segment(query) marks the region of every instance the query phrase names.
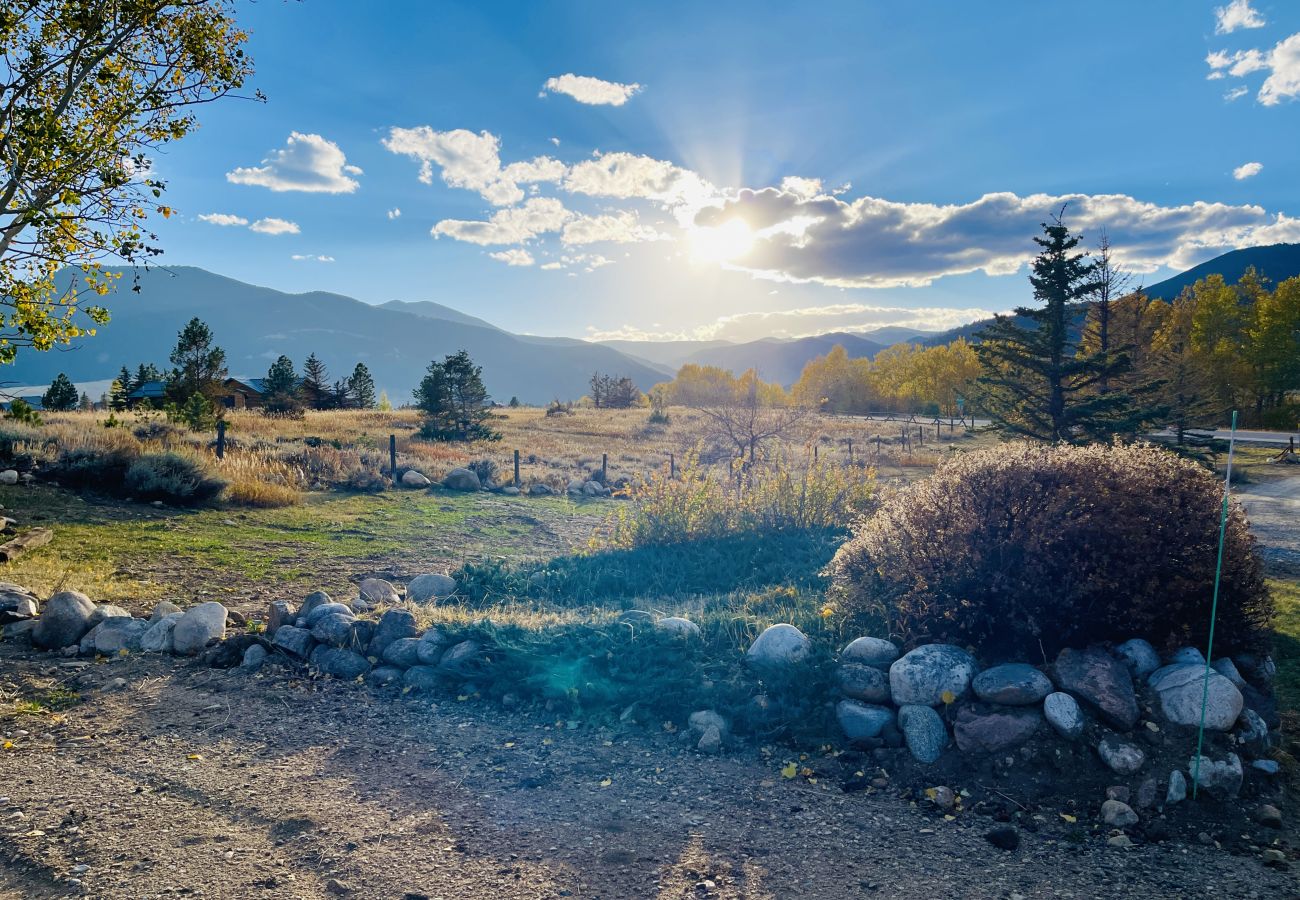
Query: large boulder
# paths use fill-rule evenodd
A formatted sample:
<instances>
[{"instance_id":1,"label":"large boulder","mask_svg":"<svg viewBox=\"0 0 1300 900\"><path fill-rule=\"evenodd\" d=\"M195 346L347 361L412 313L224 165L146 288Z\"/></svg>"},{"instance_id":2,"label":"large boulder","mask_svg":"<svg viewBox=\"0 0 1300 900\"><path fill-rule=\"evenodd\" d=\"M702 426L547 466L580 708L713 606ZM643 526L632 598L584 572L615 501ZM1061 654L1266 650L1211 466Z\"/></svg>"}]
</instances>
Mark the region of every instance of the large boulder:
<instances>
[{"instance_id":1,"label":"large boulder","mask_svg":"<svg viewBox=\"0 0 1300 900\"><path fill-rule=\"evenodd\" d=\"M1081 709L1073 697L1063 692L1054 692L1044 698L1043 709L1046 720L1061 736L1071 740L1077 740L1084 732L1085 720Z\"/></svg>"},{"instance_id":2,"label":"large boulder","mask_svg":"<svg viewBox=\"0 0 1300 900\"><path fill-rule=\"evenodd\" d=\"M655 622L655 628L662 633L678 638L685 639L699 637L701 633L699 628L693 621L680 617L665 617Z\"/></svg>"},{"instance_id":3,"label":"large boulder","mask_svg":"<svg viewBox=\"0 0 1300 900\"><path fill-rule=\"evenodd\" d=\"M360 678L369 673L371 666L365 657L353 650L342 648L321 646L312 652L311 661L321 671L337 678L349 680Z\"/></svg>"},{"instance_id":4,"label":"large boulder","mask_svg":"<svg viewBox=\"0 0 1300 900\"><path fill-rule=\"evenodd\" d=\"M320 618L310 630L314 641L333 647L355 649L363 649L364 645L357 640L356 629L357 620L351 614L331 613Z\"/></svg>"},{"instance_id":5,"label":"large boulder","mask_svg":"<svg viewBox=\"0 0 1300 900\"><path fill-rule=\"evenodd\" d=\"M942 719L934 709L927 705L905 705L900 708L897 715L898 727L902 732L907 746L913 757L920 763L929 764L938 760L948 743L948 735Z\"/></svg>"},{"instance_id":6,"label":"large boulder","mask_svg":"<svg viewBox=\"0 0 1300 900\"><path fill-rule=\"evenodd\" d=\"M98 604L88 620L90 628L94 628L104 621L111 618L131 618L130 612L123 608L112 604Z\"/></svg>"},{"instance_id":7,"label":"large boulder","mask_svg":"<svg viewBox=\"0 0 1300 900\"><path fill-rule=\"evenodd\" d=\"M916 705L933 706L962 697L968 689L976 671L976 662L970 654L956 646L944 644L931 644L918 647L900 658L890 666L889 673L892 699L897 706Z\"/></svg>"},{"instance_id":8,"label":"large boulder","mask_svg":"<svg viewBox=\"0 0 1300 900\"><path fill-rule=\"evenodd\" d=\"M7 583L0 583L0 626L26 620L35 617L38 612L38 601L35 595L20 586Z\"/></svg>"},{"instance_id":9,"label":"large boulder","mask_svg":"<svg viewBox=\"0 0 1300 900\"><path fill-rule=\"evenodd\" d=\"M1140 681L1161 666L1159 655L1155 649L1148 641L1141 639L1131 639L1117 646L1114 651L1127 665L1135 680Z\"/></svg>"},{"instance_id":10,"label":"large boulder","mask_svg":"<svg viewBox=\"0 0 1300 900\"><path fill-rule=\"evenodd\" d=\"M1243 781L1243 770L1240 758L1235 754L1229 753L1224 760L1215 761L1205 756L1199 757L1199 771L1196 757L1192 757L1188 766L1189 779L1196 781L1198 792L1204 792L1214 799L1224 800L1235 798L1239 794Z\"/></svg>"},{"instance_id":11,"label":"large boulder","mask_svg":"<svg viewBox=\"0 0 1300 900\"><path fill-rule=\"evenodd\" d=\"M85 655L94 654L112 656L125 652L139 652L142 648L142 638L151 627L147 621L126 616L107 618L94 627L81 641L80 652Z\"/></svg>"},{"instance_id":12,"label":"large boulder","mask_svg":"<svg viewBox=\"0 0 1300 900\"><path fill-rule=\"evenodd\" d=\"M430 479L420 472L413 469L408 469L401 477L400 481L403 486L414 488L428 487L431 483Z\"/></svg>"},{"instance_id":13,"label":"large boulder","mask_svg":"<svg viewBox=\"0 0 1300 900\"><path fill-rule=\"evenodd\" d=\"M436 573L420 574L412 579L407 586L407 598L416 603L423 604L452 597L458 587L455 579L448 575Z\"/></svg>"},{"instance_id":14,"label":"large boulder","mask_svg":"<svg viewBox=\"0 0 1300 900\"><path fill-rule=\"evenodd\" d=\"M277 630L272 641L272 645L299 659L305 659L309 658L315 643L310 630L289 625L284 625Z\"/></svg>"},{"instance_id":15,"label":"large boulder","mask_svg":"<svg viewBox=\"0 0 1300 900\"><path fill-rule=\"evenodd\" d=\"M1138 721L1139 711L1131 673L1126 665L1099 647L1091 647L1085 650L1063 649L1058 656L1054 666L1055 680L1060 689L1074 696L1096 710L1100 717L1113 727L1126 731L1132 729Z\"/></svg>"},{"instance_id":16,"label":"large boulder","mask_svg":"<svg viewBox=\"0 0 1300 900\"><path fill-rule=\"evenodd\" d=\"M983 753L994 753L1023 743L1031 738L1043 723L1043 715L1037 708L1021 707L997 707L972 704L961 708L955 719L953 733L958 748L964 752Z\"/></svg>"},{"instance_id":17,"label":"large boulder","mask_svg":"<svg viewBox=\"0 0 1300 900\"><path fill-rule=\"evenodd\" d=\"M746 654L746 661L756 668L771 672L785 670L806 660L812 650L812 642L794 625L781 623L769 626L754 640Z\"/></svg>"},{"instance_id":18,"label":"large boulder","mask_svg":"<svg viewBox=\"0 0 1300 900\"><path fill-rule=\"evenodd\" d=\"M334 615L343 615L355 619L355 614L351 607L342 603L329 602L320 604L313 607L305 613L300 614L300 621L305 622L305 627L310 629L327 616Z\"/></svg>"},{"instance_id":19,"label":"large boulder","mask_svg":"<svg viewBox=\"0 0 1300 900\"><path fill-rule=\"evenodd\" d=\"M417 658L420 665L436 667L440 662L443 654L446 650L449 643L448 637L436 628L429 628L419 639L417 649Z\"/></svg>"},{"instance_id":20,"label":"large boulder","mask_svg":"<svg viewBox=\"0 0 1300 900\"><path fill-rule=\"evenodd\" d=\"M285 625L291 625L297 620L297 614L288 600L277 600L271 602L268 607L265 631L268 636L273 636L278 629Z\"/></svg>"},{"instance_id":21,"label":"large boulder","mask_svg":"<svg viewBox=\"0 0 1300 900\"><path fill-rule=\"evenodd\" d=\"M841 662L852 662L887 671L900 655L900 650L893 642L876 637L864 636L850 642L841 653Z\"/></svg>"},{"instance_id":22,"label":"large boulder","mask_svg":"<svg viewBox=\"0 0 1300 900\"><path fill-rule=\"evenodd\" d=\"M172 614L183 613L184 610L179 606L167 600L163 600L158 602L152 610L149 622L153 624Z\"/></svg>"},{"instance_id":23,"label":"large boulder","mask_svg":"<svg viewBox=\"0 0 1300 900\"><path fill-rule=\"evenodd\" d=\"M443 481L443 486L450 490L470 492L481 490L482 486L479 476L471 470L457 467L451 470L445 477Z\"/></svg>"},{"instance_id":24,"label":"large boulder","mask_svg":"<svg viewBox=\"0 0 1300 900\"><path fill-rule=\"evenodd\" d=\"M1168 658L1168 665L1198 665L1202 667L1206 666L1206 660L1202 652L1197 648L1188 646L1179 649L1172 653Z\"/></svg>"},{"instance_id":25,"label":"large boulder","mask_svg":"<svg viewBox=\"0 0 1300 900\"><path fill-rule=\"evenodd\" d=\"M408 637L395 640L387 646L382 657L385 663L401 669L406 669L421 663L419 649L424 643L420 638Z\"/></svg>"},{"instance_id":26,"label":"large boulder","mask_svg":"<svg viewBox=\"0 0 1300 900\"><path fill-rule=\"evenodd\" d=\"M840 701L836 707L837 720L851 745L873 744L879 747L879 739L882 731L895 723L895 712L890 708L849 699Z\"/></svg>"},{"instance_id":27,"label":"large boulder","mask_svg":"<svg viewBox=\"0 0 1300 900\"><path fill-rule=\"evenodd\" d=\"M887 674L879 669L854 662L840 664L836 672L836 681L841 693L846 697L871 703L887 703L892 698Z\"/></svg>"},{"instance_id":28,"label":"large boulder","mask_svg":"<svg viewBox=\"0 0 1300 900\"><path fill-rule=\"evenodd\" d=\"M402 638L417 637L419 633L414 615L410 611L403 609L390 609L380 617L368 647L368 655L377 658L382 658L385 650L393 642Z\"/></svg>"},{"instance_id":29,"label":"large boulder","mask_svg":"<svg viewBox=\"0 0 1300 900\"><path fill-rule=\"evenodd\" d=\"M307 595L297 613L298 617L304 619L308 618L315 609L323 605L333 603L331 596L326 591L317 591Z\"/></svg>"},{"instance_id":30,"label":"large boulder","mask_svg":"<svg viewBox=\"0 0 1300 900\"><path fill-rule=\"evenodd\" d=\"M172 653L174 649L174 629L176 624L184 615L183 611L170 613L151 623L141 637L140 642L140 649L145 652L164 653Z\"/></svg>"},{"instance_id":31,"label":"large boulder","mask_svg":"<svg viewBox=\"0 0 1300 900\"><path fill-rule=\"evenodd\" d=\"M440 672L461 677L467 676L473 673L483 661L483 647L476 641L469 640L460 642L450 647L443 653L439 665Z\"/></svg>"},{"instance_id":32,"label":"large boulder","mask_svg":"<svg viewBox=\"0 0 1300 900\"><path fill-rule=\"evenodd\" d=\"M177 621L173 631L173 652L178 655L186 656L196 654L210 642L224 637L227 614L227 610L221 603L214 601L207 601L185 611Z\"/></svg>"},{"instance_id":33,"label":"large boulder","mask_svg":"<svg viewBox=\"0 0 1300 900\"><path fill-rule=\"evenodd\" d=\"M405 688L415 692L425 692L437 690L442 684L442 679L438 671L435 667L427 665L417 665L406 670L402 678Z\"/></svg>"},{"instance_id":34,"label":"large boulder","mask_svg":"<svg viewBox=\"0 0 1300 900\"><path fill-rule=\"evenodd\" d=\"M359 592L361 599L371 604L382 605L390 605L400 602L401 597L395 586L386 580L377 578L366 578L359 584Z\"/></svg>"},{"instance_id":35,"label":"large boulder","mask_svg":"<svg viewBox=\"0 0 1300 900\"><path fill-rule=\"evenodd\" d=\"M30 635L34 646L47 649L59 649L77 644L91 628L89 619L95 610L95 605L87 596L75 591L63 591L52 596L45 604L36 626Z\"/></svg>"},{"instance_id":36,"label":"large boulder","mask_svg":"<svg viewBox=\"0 0 1300 900\"><path fill-rule=\"evenodd\" d=\"M1244 701L1241 691L1227 678L1212 669L1207 670L1204 663L1173 664L1158 670L1151 675L1149 685L1158 697L1162 715L1172 724L1191 727L1199 726L1202 716L1202 704L1204 699L1204 722L1206 730L1227 731L1231 729L1242 712Z\"/></svg>"},{"instance_id":37,"label":"large boulder","mask_svg":"<svg viewBox=\"0 0 1300 900\"><path fill-rule=\"evenodd\" d=\"M1049 678L1033 666L1021 663L1012 663L993 667L978 674L971 684L977 697L987 702L1013 706L1024 706L1037 704L1053 691L1053 687Z\"/></svg>"}]
</instances>

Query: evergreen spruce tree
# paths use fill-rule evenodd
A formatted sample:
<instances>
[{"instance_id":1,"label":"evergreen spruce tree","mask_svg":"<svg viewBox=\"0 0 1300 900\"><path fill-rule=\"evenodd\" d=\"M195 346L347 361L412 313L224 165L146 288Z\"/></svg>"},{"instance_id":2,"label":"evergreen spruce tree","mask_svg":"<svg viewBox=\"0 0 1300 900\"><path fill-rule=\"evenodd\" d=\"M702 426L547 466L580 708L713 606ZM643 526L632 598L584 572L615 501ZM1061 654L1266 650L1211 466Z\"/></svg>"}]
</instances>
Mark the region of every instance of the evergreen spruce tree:
<instances>
[{"instance_id":1,"label":"evergreen spruce tree","mask_svg":"<svg viewBox=\"0 0 1300 900\"><path fill-rule=\"evenodd\" d=\"M492 415L488 406L489 396L482 382L481 367L474 364L466 351L462 350L447 357L442 363L432 362L425 377L415 391L416 406L424 413L425 419L420 432L421 436L433 440L499 440L501 435L495 432L486 424Z\"/></svg>"},{"instance_id":2,"label":"evergreen spruce tree","mask_svg":"<svg viewBox=\"0 0 1300 900\"><path fill-rule=\"evenodd\" d=\"M313 409L324 409L328 407L331 401L330 391L331 387L327 370L323 362L312 353L305 362L302 388L305 400Z\"/></svg>"},{"instance_id":3,"label":"evergreen spruce tree","mask_svg":"<svg viewBox=\"0 0 1300 900\"><path fill-rule=\"evenodd\" d=\"M162 376L157 366L151 363L141 363L138 367L132 384L130 390L136 389L148 382L161 380Z\"/></svg>"},{"instance_id":4,"label":"evergreen spruce tree","mask_svg":"<svg viewBox=\"0 0 1300 900\"><path fill-rule=\"evenodd\" d=\"M80 395L79 402L79 406L82 411L92 411L94 407L92 400L87 393L83 391Z\"/></svg>"},{"instance_id":5,"label":"evergreen spruce tree","mask_svg":"<svg viewBox=\"0 0 1300 900\"><path fill-rule=\"evenodd\" d=\"M369 410L375 407L376 401L376 388L373 378L364 363L357 363L348 381L352 402L357 408Z\"/></svg>"},{"instance_id":6,"label":"evergreen spruce tree","mask_svg":"<svg viewBox=\"0 0 1300 900\"><path fill-rule=\"evenodd\" d=\"M133 381L130 371L127 366L123 365L116 379L116 383L120 384L124 391L128 393L133 390L138 386Z\"/></svg>"},{"instance_id":7,"label":"evergreen spruce tree","mask_svg":"<svg viewBox=\"0 0 1300 900\"><path fill-rule=\"evenodd\" d=\"M77 409L80 395L76 387L64 373L59 373L42 397L42 404L45 409L51 411L69 411Z\"/></svg>"},{"instance_id":8,"label":"evergreen spruce tree","mask_svg":"<svg viewBox=\"0 0 1300 900\"><path fill-rule=\"evenodd\" d=\"M1157 417L1157 410L1140 408L1131 394L1120 390L1098 391L1102 383L1122 373L1128 364L1127 357L1106 351L1081 351L1072 324L1080 303L1090 300L1100 289L1096 265L1084 253L1075 251L1081 239L1071 233L1058 216L1043 225L1044 236L1033 238L1042 249L1033 262L1030 283L1041 308L1016 308L1015 317L999 316L983 331L981 344L976 348L983 372L978 380L981 390L980 404L998 431L1045 442L1082 443L1134 435Z\"/></svg>"},{"instance_id":9,"label":"evergreen spruce tree","mask_svg":"<svg viewBox=\"0 0 1300 900\"><path fill-rule=\"evenodd\" d=\"M191 320L179 334L177 343L170 356L174 368L168 379L167 393L173 404L184 405L197 392L209 400L217 394L222 382L227 376L224 350L213 345L213 335L210 328L197 317Z\"/></svg>"},{"instance_id":10,"label":"evergreen spruce tree","mask_svg":"<svg viewBox=\"0 0 1300 900\"><path fill-rule=\"evenodd\" d=\"M301 413L303 406L300 388L300 381L290 358L282 354L270 367L264 380L264 409L268 414L293 415Z\"/></svg>"},{"instance_id":11,"label":"evergreen spruce tree","mask_svg":"<svg viewBox=\"0 0 1300 900\"><path fill-rule=\"evenodd\" d=\"M110 386L106 401L107 405L111 411L123 411L126 407L127 403L126 399L127 395L127 391L123 388L120 378L114 380Z\"/></svg>"}]
</instances>

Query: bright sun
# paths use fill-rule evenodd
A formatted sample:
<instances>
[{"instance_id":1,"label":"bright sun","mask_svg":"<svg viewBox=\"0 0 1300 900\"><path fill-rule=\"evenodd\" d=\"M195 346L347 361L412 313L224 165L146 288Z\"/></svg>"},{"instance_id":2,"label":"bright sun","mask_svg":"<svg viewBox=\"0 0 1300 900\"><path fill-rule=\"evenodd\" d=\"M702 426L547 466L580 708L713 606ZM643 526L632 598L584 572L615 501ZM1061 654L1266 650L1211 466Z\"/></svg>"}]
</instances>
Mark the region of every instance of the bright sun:
<instances>
[{"instance_id":1,"label":"bright sun","mask_svg":"<svg viewBox=\"0 0 1300 900\"><path fill-rule=\"evenodd\" d=\"M690 236L692 256L697 260L711 262L727 262L743 255L754 245L755 234L745 221L737 218L731 219L716 227L699 227L692 230Z\"/></svg>"}]
</instances>

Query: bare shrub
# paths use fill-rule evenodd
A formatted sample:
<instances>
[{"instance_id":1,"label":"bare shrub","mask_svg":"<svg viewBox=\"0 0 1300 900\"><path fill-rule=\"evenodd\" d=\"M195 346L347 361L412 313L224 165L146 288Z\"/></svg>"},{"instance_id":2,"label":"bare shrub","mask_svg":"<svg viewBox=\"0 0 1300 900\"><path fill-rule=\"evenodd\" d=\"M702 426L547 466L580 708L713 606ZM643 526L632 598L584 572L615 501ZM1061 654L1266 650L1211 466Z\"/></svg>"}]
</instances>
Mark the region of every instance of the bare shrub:
<instances>
[{"instance_id":1,"label":"bare shrub","mask_svg":"<svg viewBox=\"0 0 1300 900\"><path fill-rule=\"evenodd\" d=\"M212 500L228 486L226 481L209 473L198 460L178 453L166 452L143 455L132 464L126 473L124 488L139 499L165 501L184 505L197 504Z\"/></svg>"}]
</instances>

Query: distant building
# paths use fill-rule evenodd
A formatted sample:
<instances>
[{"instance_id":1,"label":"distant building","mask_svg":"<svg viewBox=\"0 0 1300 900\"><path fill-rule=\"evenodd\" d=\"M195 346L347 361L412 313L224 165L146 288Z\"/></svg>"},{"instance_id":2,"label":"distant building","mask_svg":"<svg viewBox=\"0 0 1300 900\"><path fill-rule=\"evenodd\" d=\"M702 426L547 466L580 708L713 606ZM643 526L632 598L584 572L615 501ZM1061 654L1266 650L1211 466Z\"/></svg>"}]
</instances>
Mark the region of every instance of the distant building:
<instances>
[{"instance_id":1,"label":"distant building","mask_svg":"<svg viewBox=\"0 0 1300 900\"><path fill-rule=\"evenodd\" d=\"M232 378L225 379L221 393L218 397L218 402L226 408L231 409L260 408L263 404L266 392L265 379L259 378Z\"/></svg>"},{"instance_id":2,"label":"distant building","mask_svg":"<svg viewBox=\"0 0 1300 900\"><path fill-rule=\"evenodd\" d=\"M152 380L143 383L126 395L125 401L128 408L133 408L146 401L153 405L160 405L165 398L166 384L163 380Z\"/></svg>"}]
</instances>

